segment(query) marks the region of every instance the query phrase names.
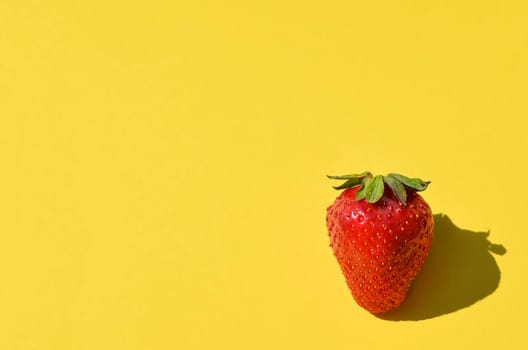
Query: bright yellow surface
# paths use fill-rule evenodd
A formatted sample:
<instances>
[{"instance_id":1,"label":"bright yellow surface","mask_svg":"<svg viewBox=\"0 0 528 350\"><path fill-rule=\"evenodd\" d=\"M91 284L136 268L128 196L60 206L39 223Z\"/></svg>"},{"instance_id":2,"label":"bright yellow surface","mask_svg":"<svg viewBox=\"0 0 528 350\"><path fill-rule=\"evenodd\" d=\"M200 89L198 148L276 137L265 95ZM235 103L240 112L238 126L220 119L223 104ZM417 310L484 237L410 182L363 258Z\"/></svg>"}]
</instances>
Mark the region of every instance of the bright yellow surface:
<instances>
[{"instance_id":1,"label":"bright yellow surface","mask_svg":"<svg viewBox=\"0 0 528 350\"><path fill-rule=\"evenodd\" d=\"M526 172L528 92L528 4L524 1L184 1L34 1L4 0L0 2L0 314L0 349L379 349L383 348L474 349L511 349L526 346L527 285ZM381 320L360 309L352 299L329 247L324 220L325 210L337 194L323 175L368 170L378 173L399 172L433 181L424 196L436 213L444 213L462 230L490 233L489 241L506 247L506 255L493 255L502 275L498 289L469 306L416 321ZM437 305L422 292L420 303ZM442 281L442 273L427 278Z\"/></svg>"}]
</instances>

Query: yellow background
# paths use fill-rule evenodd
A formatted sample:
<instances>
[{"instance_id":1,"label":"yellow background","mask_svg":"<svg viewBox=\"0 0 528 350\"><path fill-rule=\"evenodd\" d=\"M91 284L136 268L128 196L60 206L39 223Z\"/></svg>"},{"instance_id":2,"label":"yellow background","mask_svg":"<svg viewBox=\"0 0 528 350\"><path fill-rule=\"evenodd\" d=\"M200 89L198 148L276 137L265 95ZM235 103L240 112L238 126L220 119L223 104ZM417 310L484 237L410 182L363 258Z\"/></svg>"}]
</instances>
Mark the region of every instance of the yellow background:
<instances>
[{"instance_id":1,"label":"yellow background","mask_svg":"<svg viewBox=\"0 0 528 350\"><path fill-rule=\"evenodd\" d=\"M528 46L528 5L523 1L29 1L2 0L0 4L0 349L285 349L470 348L481 349L520 348L526 345L527 285L526 186ZM352 299L330 249L324 222L325 210L337 194L323 175L364 171L397 172L433 181L424 195L435 213L446 213L459 228L477 232L490 230L489 241L505 246L507 253L495 258L502 274L498 290L467 308L419 321L384 321L360 309Z\"/></svg>"}]
</instances>

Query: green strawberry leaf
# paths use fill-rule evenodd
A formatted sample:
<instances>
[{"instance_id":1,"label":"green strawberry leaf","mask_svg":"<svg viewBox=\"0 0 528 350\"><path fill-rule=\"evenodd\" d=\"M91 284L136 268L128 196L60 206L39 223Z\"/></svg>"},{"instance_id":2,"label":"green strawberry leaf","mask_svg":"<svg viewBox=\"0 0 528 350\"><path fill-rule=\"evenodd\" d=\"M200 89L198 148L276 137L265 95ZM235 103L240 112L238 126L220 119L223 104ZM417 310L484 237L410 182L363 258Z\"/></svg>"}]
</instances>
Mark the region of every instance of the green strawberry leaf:
<instances>
[{"instance_id":1,"label":"green strawberry leaf","mask_svg":"<svg viewBox=\"0 0 528 350\"><path fill-rule=\"evenodd\" d=\"M341 185L332 187L339 190L360 186L356 194L356 202L365 199L369 203L374 203L380 200L383 196L386 184L402 204L406 205L408 191L422 191L426 189L430 183L429 181L424 181L418 178L410 178L400 174L392 173L385 176L380 175L374 176L369 172L364 172L357 174L339 175L337 176L327 175L328 178L334 180L346 180Z\"/></svg>"},{"instance_id":2,"label":"green strawberry leaf","mask_svg":"<svg viewBox=\"0 0 528 350\"><path fill-rule=\"evenodd\" d=\"M421 191L425 190L430 183L429 181L425 182L418 178L410 178L403 175L397 174L390 174L386 177L393 177L404 185L413 189L417 191Z\"/></svg>"},{"instance_id":3,"label":"green strawberry leaf","mask_svg":"<svg viewBox=\"0 0 528 350\"><path fill-rule=\"evenodd\" d=\"M384 180L383 182L384 177L381 175L377 175L372 181L367 188L366 193L366 201L369 203L374 203L378 201L383 195L384 191Z\"/></svg>"},{"instance_id":4,"label":"green strawberry leaf","mask_svg":"<svg viewBox=\"0 0 528 350\"><path fill-rule=\"evenodd\" d=\"M396 178L391 174L388 174L384 179L385 183L390 187L392 191L400 202L404 205L406 205L407 195L404 187L402 183Z\"/></svg>"},{"instance_id":5,"label":"green strawberry leaf","mask_svg":"<svg viewBox=\"0 0 528 350\"><path fill-rule=\"evenodd\" d=\"M358 174L340 175L337 176L327 175L327 178L331 179L342 180L347 180L356 178L361 179L364 177L371 175L370 172L365 172Z\"/></svg>"},{"instance_id":6,"label":"green strawberry leaf","mask_svg":"<svg viewBox=\"0 0 528 350\"><path fill-rule=\"evenodd\" d=\"M334 189L339 190L348 188L353 187L360 184L361 183L361 179L359 178L353 178L349 179L345 182L342 184L338 186L333 186Z\"/></svg>"},{"instance_id":7,"label":"green strawberry leaf","mask_svg":"<svg viewBox=\"0 0 528 350\"><path fill-rule=\"evenodd\" d=\"M364 173L356 174L343 175L335 176L327 175L327 178L331 179L342 180L346 180L344 183L338 186L334 186L333 188L337 190L339 190L353 187L358 185L362 183L362 179L366 177L366 176L370 176L372 175L368 172L362 172Z\"/></svg>"},{"instance_id":8,"label":"green strawberry leaf","mask_svg":"<svg viewBox=\"0 0 528 350\"><path fill-rule=\"evenodd\" d=\"M373 180L374 179L370 176L366 176L368 177L363 178L361 187L360 188L356 193L356 201L360 201L360 200L365 198L367 193L367 189L369 188L370 184Z\"/></svg>"}]
</instances>

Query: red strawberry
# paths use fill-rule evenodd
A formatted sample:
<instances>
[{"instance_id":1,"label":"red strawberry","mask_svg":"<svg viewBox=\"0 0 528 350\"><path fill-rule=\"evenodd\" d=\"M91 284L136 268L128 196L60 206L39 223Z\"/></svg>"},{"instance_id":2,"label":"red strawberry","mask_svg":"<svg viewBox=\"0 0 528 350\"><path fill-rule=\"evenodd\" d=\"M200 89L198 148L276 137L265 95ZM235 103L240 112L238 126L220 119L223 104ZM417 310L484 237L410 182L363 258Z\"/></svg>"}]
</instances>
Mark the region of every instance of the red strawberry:
<instances>
[{"instance_id":1,"label":"red strawberry","mask_svg":"<svg viewBox=\"0 0 528 350\"><path fill-rule=\"evenodd\" d=\"M327 176L331 179L347 180L335 189L345 189L327 210L326 222L329 234L331 246L354 298L360 306L373 313L383 313L399 306L405 298L412 281L422 268L431 246L433 233L433 219L430 207L416 191L425 190L429 183L416 178L412 179L398 174L380 175L373 177L369 172L355 175Z\"/></svg>"}]
</instances>

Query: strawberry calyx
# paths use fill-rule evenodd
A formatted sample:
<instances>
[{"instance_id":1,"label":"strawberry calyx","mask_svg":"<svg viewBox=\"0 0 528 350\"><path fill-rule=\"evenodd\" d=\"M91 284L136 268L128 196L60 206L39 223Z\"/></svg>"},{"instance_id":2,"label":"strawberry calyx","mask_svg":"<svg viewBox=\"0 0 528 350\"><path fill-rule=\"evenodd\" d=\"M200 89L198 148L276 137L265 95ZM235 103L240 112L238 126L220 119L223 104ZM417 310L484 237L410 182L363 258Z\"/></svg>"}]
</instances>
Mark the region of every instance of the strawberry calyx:
<instances>
[{"instance_id":1,"label":"strawberry calyx","mask_svg":"<svg viewBox=\"0 0 528 350\"><path fill-rule=\"evenodd\" d=\"M385 184L390 188L398 200L404 205L406 205L407 197L407 193L406 189L417 192L425 190L431 181L424 181L418 178L410 178L401 174L391 173L385 176L381 175L374 176L369 172L365 172L358 174L354 174L334 176L327 175L328 178L334 180L346 180L342 185L332 187L337 190L360 186L362 187L356 192L356 201L364 199L369 203L375 203L383 196L385 189Z\"/></svg>"}]
</instances>

